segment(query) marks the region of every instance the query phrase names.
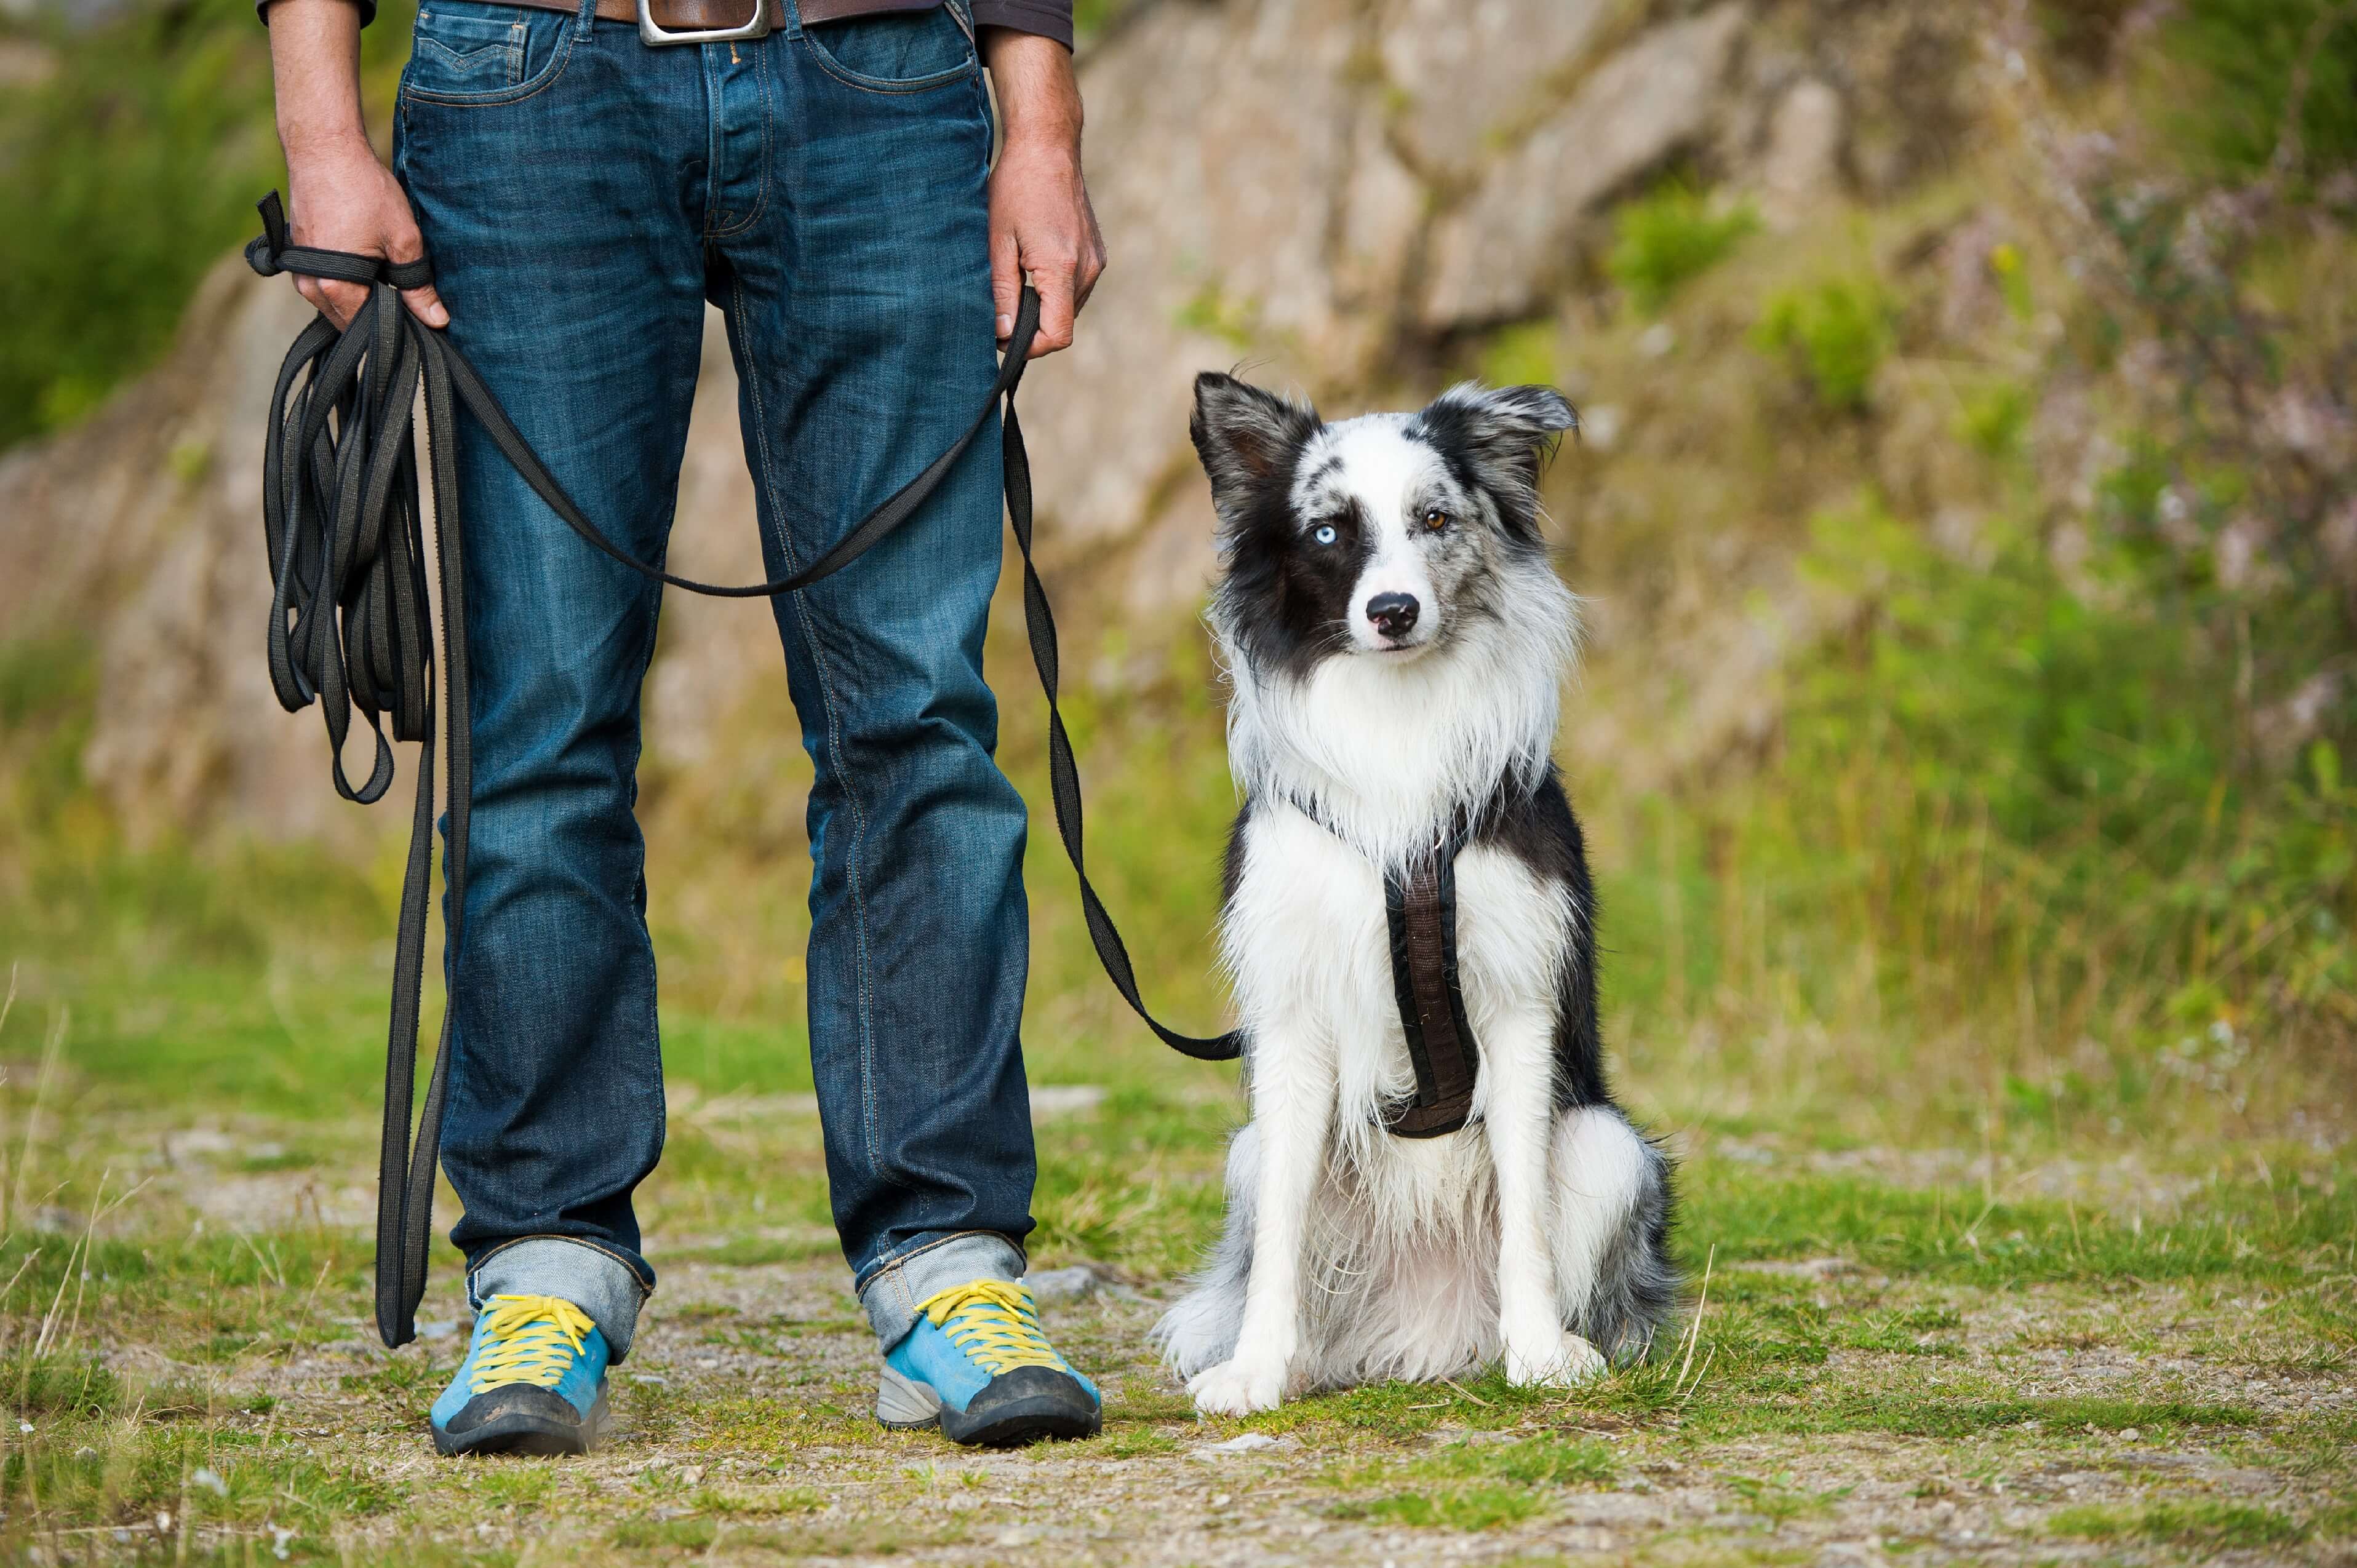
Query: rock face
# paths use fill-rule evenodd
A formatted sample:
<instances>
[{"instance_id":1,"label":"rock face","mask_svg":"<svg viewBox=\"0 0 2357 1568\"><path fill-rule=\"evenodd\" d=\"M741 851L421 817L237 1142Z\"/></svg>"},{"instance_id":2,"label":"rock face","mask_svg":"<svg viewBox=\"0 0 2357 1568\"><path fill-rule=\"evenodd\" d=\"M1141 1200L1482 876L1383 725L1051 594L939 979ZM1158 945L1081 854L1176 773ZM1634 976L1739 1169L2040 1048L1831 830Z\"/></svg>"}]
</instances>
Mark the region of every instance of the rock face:
<instances>
[{"instance_id":1,"label":"rock face","mask_svg":"<svg viewBox=\"0 0 2357 1568\"><path fill-rule=\"evenodd\" d=\"M1073 349L1032 371L1025 403L1049 560L1111 561L1119 604L1063 607L1070 621L1166 615L1195 604L1212 569L1211 508L1185 433L1192 375L1237 366L1340 407L1406 396L1400 370L1450 336L1546 310L1583 250L1604 235L1603 208L1675 159L1798 205L1846 172L1871 189L1904 161L1934 156L1881 127L1897 123L1878 76L1829 64L1839 29L1797 0L1141 0L1139 11L1082 63L1092 185L1112 256ZM347 811L328 787L317 715L285 716L271 697L260 658L268 585L259 550L259 435L271 377L307 310L285 285L253 279L231 260L203 288L174 357L77 431L0 460L0 639L92 627L102 650L101 714L84 762L133 828L314 837L404 832L405 813ZM647 767L670 790L737 791L761 816L732 829L798 835L799 805L754 786L796 742L766 606L702 601L668 615L649 688ZM673 564L700 576L753 576L759 567L727 357L711 338L683 472ZM1945 24L1934 0L1899 0L1876 10L1874 59L1919 63ZM1854 124L1897 148L1868 166L1845 141Z\"/></svg>"},{"instance_id":2,"label":"rock face","mask_svg":"<svg viewBox=\"0 0 2357 1568\"><path fill-rule=\"evenodd\" d=\"M1432 239L1432 279L1421 310L1426 325L1442 328L1525 315L1566 268L1572 239L1606 198L1701 140L1708 128L1745 12L1730 4L1645 35L1597 69L1561 109L1540 124L1514 153L1493 166L1464 207L1443 220Z\"/></svg>"}]
</instances>

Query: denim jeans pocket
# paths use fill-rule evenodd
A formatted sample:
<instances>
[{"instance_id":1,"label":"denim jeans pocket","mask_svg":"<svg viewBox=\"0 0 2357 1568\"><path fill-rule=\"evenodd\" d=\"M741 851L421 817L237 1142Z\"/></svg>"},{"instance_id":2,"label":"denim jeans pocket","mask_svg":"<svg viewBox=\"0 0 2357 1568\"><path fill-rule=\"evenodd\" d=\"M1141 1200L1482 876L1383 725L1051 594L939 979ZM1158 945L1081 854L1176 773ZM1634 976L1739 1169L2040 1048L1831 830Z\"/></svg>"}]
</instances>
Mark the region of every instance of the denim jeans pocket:
<instances>
[{"instance_id":1,"label":"denim jeans pocket","mask_svg":"<svg viewBox=\"0 0 2357 1568\"><path fill-rule=\"evenodd\" d=\"M873 92L919 92L971 77L980 67L974 28L958 0L943 0L943 4L922 10L888 12L804 27L803 38L816 63L833 77L851 86Z\"/></svg>"},{"instance_id":2,"label":"denim jeans pocket","mask_svg":"<svg viewBox=\"0 0 2357 1568\"><path fill-rule=\"evenodd\" d=\"M573 42L574 21L563 13L475 0L426 0L417 12L412 57L403 75L402 92L411 98L445 104L506 102L529 94L561 70Z\"/></svg>"}]
</instances>

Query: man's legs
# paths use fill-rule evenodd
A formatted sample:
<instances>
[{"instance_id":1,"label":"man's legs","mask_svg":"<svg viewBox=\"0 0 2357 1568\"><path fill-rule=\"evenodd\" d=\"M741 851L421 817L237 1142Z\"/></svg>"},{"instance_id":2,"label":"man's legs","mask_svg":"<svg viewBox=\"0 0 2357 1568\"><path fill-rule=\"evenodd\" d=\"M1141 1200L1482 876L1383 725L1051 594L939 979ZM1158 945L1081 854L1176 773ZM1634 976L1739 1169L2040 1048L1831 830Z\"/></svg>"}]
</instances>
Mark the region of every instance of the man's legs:
<instances>
[{"instance_id":1,"label":"man's legs","mask_svg":"<svg viewBox=\"0 0 2357 1568\"><path fill-rule=\"evenodd\" d=\"M659 590L575 538L471 425L459 439L474 776L467 904L447 961L455 1026L442 1161L466 1208L452 1238L468 1254L471 1297L558 1298L586 1312L617 1359L626 1354L651 1273L642 1260L630 1197L662 1149L663 1110L640 837L633 815L641 679L654 645ZM702 210L693 168L705 147L698 51L645 49L631 27L516 7L428 0L401 101L397 157L453 320L449 331L567 492L624 551L660 562L669 530L702 336Z\"/></svg>"},{"instance_id":2,"label":"man's legs","mask_svg":"<svg viewBox=\"0 0 2357 1568\"><path fill-rule=\"evenodd\" d=\"M1000 464L994 423L917 516L839 575L776 604L791 686L816 773L809 812L814 869L809 988L811 1037L836 1224L871 1323L888 1348L909 1333L921 1303L951 1285L1020 1277L1035 1166L1018 1035L1027 955L1023 803L994 762L996 709L980 670L984 633L1001 555ZM742 384L742 416L770 566L781 572L814 557L948 446L985 402L996 371L987 250L988 110L963 16L943 9L791 31L716 74L724 121L765 125L765 161L728 203L738 220L716 241L712 296L726 315Z\"/></svg>"}]
</instances>

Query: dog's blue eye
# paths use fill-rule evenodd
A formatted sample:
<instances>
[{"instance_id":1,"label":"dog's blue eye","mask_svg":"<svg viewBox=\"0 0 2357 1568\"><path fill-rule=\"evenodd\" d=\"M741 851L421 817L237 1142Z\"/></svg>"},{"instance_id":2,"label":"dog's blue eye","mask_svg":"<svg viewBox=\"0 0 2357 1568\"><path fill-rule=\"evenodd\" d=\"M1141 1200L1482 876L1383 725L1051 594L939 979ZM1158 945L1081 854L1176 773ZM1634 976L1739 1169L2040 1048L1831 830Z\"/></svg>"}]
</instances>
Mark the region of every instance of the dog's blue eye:
<instances>
[{"instance_id":1,"label":"dog's blue eye","mask_svg":"<svg viewBox=\"0 0 2357 1568\"><path fill-rule=\"evenodd\" d=\"M1313 538L1319 545L1332 545L1339 537L1338 532L1334 526L1329 524L1319 526L1314 531Z\"/></svg>"}]
</instances>

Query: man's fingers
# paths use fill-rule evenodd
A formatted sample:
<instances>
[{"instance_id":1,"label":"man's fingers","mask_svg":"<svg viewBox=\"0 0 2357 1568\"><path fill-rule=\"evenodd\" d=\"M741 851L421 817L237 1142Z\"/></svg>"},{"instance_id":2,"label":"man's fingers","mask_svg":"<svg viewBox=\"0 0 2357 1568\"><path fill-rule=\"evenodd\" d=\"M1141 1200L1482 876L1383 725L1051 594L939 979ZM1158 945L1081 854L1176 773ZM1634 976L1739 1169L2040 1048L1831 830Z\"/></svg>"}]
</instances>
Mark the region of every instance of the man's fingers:
<instances>
[{"instance_id":1,"label":"man's fingers","mask_svg":"<svg viewBox=\"0 0 2357 1568\"><path fill-rule=\"evenodd\" d=\"M362 285L299 275L295 280L297 293L340 329L348 326L351 318L367 297L367 288Z\"/></svg>"},{"instance_id":2,"label":"man's fingers","mask_svg":"<svg viewBox=\"0 0 2357 1568\"><path fill-rule=\"evenodd\" d=\"M1029 278L1041 297L1039 325L1028 357L1036 359L1071 345L1076 308L1074 268L1070 263L1043 271L1034 271Z\"/></svg>"},{"instance_id":3,"label":"man's fingers","mask_svg":"<svg viewBox=\"0 0 2357 1568\"><path fill-rule=\"evenodd\" d=\"M393 225L387 237L386 252L389 261L397 263L414 262L425 256L425 248L422 234L413 222L402 221ZM431 284L418 288L403 291L403 298L413 314L430 327L439 328L447 326L449 314Z\"/></svg>"},{"instance_id":4,"label":"man's fingers","mask_svg":"<svg viewBox=\"0 0 2357 1568\"><path fill-rule=\"evenodd\" d=\"M1003 232L993 237L991 243L992 291L996 313L995 336L1002 342L1011 336L1020 292L1019 248L1013 232Z\"/></svg>"},{"instance_id":5,"label":"man's fingers","mask_svg":"<svg viewBox=\"0 0 2357 1568\"><path fill-rule=\"evenodd\" d=\"M1077 294L1079 306L1084 306L1109 261L1099 223L1092 203L1083 190L1082 200L1087 225L1087 239L1082 250Z\"/></svg>"},{"instance_id":6,"label":"man's fingers","mask_svg":"<svg viewBox=\"0 0 2357 1568\"><path fill-rule=\"evenodd\" d=\"M450 313L439 299L436 290L431 285L415 289L404 291L402 296L411 312L428 326L436 328L447 327Z\"/></svg>"}]
</instances>

